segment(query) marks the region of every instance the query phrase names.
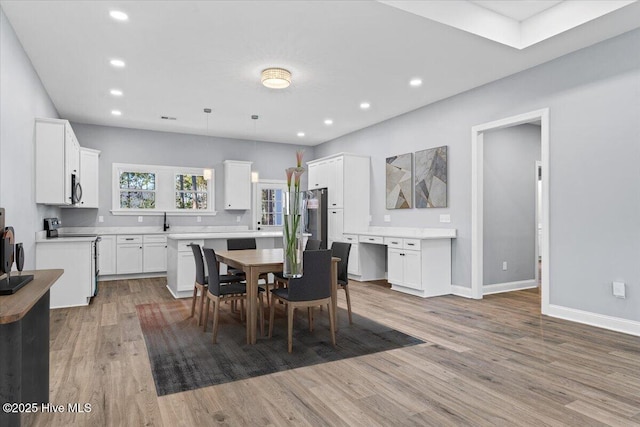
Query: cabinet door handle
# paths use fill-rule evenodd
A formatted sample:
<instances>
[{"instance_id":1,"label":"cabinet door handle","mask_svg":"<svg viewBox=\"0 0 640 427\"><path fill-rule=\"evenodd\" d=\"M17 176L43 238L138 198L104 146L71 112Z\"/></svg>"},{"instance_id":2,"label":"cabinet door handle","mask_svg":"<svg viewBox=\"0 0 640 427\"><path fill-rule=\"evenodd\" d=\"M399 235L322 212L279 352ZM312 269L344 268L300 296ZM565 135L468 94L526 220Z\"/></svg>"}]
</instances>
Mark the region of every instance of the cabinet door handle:
<instances>
[{"instance_id":1,"label":"cabinet door handle","mask_svg":"<svg viewBox=\"0 0 640 427\"><path fill-rule=\"evenodd\" d=\"M408 246L415 246L415 244L413 243L407 243Z\"/></svg>"},{"instance_id":2,"label":"cabinet door handle","mask_svg":"<svg viewBox=\"0 0 640 427\"><path fill-rule=\"evenodd\" d=\"M371 238L367 239L370 241L375 241L375 239Z\"/></svg>"},{"instance_id":3,"label":"cabinet door handle","mask_svg":"<svg viewBox=\"0 0 640 427\"><path fill-rule=\"evenodd\" d=\"M397 244L400 242L395 241L390 242L393 244Z\"/></svg>"},{"instance_id":4,"label":"cabinet door handle","mask_svg":"<svg viewBox=\"0 0 640 427\"><path fill-rule=\"evenodd\" d=\"M143 247L141 246L138 248L143 249Z\"/></svg>"},{"instance_id":5,"label":"cabinet door handle","mask_svg":"<svg viewBox=\"0 0 640 427\"><path fill-rule=\"evenodd\" d=\"M134 238L125 238L125 240L130 241L134 240Z\"/></svg>"}]
</instances>

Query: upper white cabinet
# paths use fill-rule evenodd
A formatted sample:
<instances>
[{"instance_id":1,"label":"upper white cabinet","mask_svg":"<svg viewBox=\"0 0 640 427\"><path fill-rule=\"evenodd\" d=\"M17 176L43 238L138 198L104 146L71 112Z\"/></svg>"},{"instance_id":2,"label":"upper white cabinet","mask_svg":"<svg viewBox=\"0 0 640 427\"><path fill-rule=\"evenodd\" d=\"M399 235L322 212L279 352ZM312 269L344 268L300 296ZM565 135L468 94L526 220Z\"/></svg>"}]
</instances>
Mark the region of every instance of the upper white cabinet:
<instances>
[{"instance_id":1,"label":"upper white cabinet","mask_svg":"<svg viewBox=\"0 0 640 427\"><path fill-rule=\"evenodd\" d=\"M224 197L226 210L247 210L251 209L251 168L252 162L242 161L226 160L224 163Z\"/></svg>"},{"instance_id":2,"label":"upper white cabinet","mask_svg":"<svg viewBox=\"0 0 640 427\"><path fill-rule=\"evenodd\" d=\"M80 167L80 146L68 121L56 119L36 119L36 136L35 159L36 181L36 203L56 205L72 205L72 177L79 181Z\"/></svg>"},{"instance_id":3,"label":"upper white cabinet","mask_svg":"<svg viewBox=\"0 0 640 427\"><path fill-rule=\"evenodd\" d=\"M330 223L328 227L328 233L335 240L342 240L342 231L350 233L366 230L369 224L370 204L370 157L344 153L334 155L308 162L308 189L327 188L328 192L328 207L330 212L337 209L343 209L343 220L336 223L342 225L340 229L333 230Z\"/></svg>"},{"instance_id":4,"label":"upper white cabinet","mask_svg":"<svg viewBox=\"0 0 640 427\"><path fill-rule=\"evenodd\" d=\"M80 148L80 181L82 188L82 198L76 206L86 208L99 208L99 161L100 151L86 148Z\"/></svg>"}]
</instances>

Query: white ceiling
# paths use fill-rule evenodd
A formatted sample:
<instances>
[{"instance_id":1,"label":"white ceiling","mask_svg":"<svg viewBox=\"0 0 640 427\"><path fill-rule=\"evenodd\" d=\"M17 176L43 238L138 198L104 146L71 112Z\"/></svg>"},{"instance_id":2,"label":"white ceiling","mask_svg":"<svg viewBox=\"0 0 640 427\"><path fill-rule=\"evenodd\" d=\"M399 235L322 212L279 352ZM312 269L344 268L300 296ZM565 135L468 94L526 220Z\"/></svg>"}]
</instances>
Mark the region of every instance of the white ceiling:
<instances>
[{"instance_id":1,"label":"white ceiling","mask_svg":"<svg viewBox=\"0 0 640 427\"><path fill-rule=\"evenodd\" d=\"M380 2L369 1L0 1L4 10L61 116L76 122L306 145L315 145L534 66L640 26L640 3L633 3L520 51L502 44ZM275 92L260 85L260 71L269 66L281 66L293 72L293 83L289 88ZM109 17L109 10L122 10L130 16L128 22L117 22ZM122 58L126 63L125 69L115 69L108 64L111 58ZM422 77L423 85L417 89L408 85L413 77ZM124 96L116 98L108 94L111 88L123 89ZM358 107L365 100L372 104L366 112ZM109 114L114 108L122 111L120 118ZM333 126L323 124L325 118L333 118ZM161 116L177 117L175 121L161 120ZM251 114L259 114L260 120L252 121ZM295 135L300 131L306 132L304 139ZM214 111L207 115L202 110L208 107Z\"/></svg>"},{"instance_id":2,"label":"white ceiling","mask_svg":"<svg viewBox=\"0 0 640 427\"><path fill-rule=\"evenodd\" d=\"M523 0L515 1L493 0L474 0L471 2L509 18L519 21L523 21L532 17L540 13L561 3L566 0L546 0L542 1L538 0Z\"/></svg>"}]
</instances>

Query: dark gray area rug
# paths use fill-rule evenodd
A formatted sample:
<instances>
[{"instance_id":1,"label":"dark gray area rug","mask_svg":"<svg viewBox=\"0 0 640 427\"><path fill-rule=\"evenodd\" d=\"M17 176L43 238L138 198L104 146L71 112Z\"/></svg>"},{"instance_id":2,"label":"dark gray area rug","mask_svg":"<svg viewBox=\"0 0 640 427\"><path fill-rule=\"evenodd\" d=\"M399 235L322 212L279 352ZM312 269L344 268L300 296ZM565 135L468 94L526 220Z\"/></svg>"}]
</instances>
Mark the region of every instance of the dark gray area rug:
<instances>
[{"instance_id":1,"label":"dark gray area rug","mask_svg":"<svg viewBox=\"0 0 640 427\"><path fill-rule=\"evenodd\" d=\"M239 312L231 313L229 304L222 304L220 312L220 321L217 344L212 344L212 313L209 319L208 332L203 333L202 328L197 326L195 318L189 318L191 300L180 300L163 303L143 304L136 307L146 344L158 396L181 392L296 368L354 357L423 343L423 341L353 313L353 325L349 325L346 310L339 309L339 330L336 335L337 347L331 345L327 311L314 310L314 331L309 333L306 310L298 310L294 321L293 344L293 354L287 352L287 325L284 310L277 309L272 339L258 335L258 342L254 345L246 344L245 324L240 322Z\"/></svg>"}]
</instances>

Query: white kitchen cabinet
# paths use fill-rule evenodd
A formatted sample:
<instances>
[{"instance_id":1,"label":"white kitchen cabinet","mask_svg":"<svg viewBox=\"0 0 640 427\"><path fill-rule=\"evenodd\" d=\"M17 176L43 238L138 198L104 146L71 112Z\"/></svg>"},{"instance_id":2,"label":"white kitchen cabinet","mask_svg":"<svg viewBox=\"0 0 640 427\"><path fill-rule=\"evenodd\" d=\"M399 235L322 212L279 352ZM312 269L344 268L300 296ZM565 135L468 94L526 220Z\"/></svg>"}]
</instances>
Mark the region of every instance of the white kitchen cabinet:
<instances>
[{"instance_id":1,"label":"white kitchen cabinet","mask_svg":"<svg viewBox=\"0 0 640 427\"><path fill-rule=\"evenodd\" d=\"M143 238L143 272L146 273L167 271L167 238L163 235L145 235Z\"/></svg>"},{"instance_id":2,"label":"white kitchen cabinet","mask_svg":"<svg viewBox=\"0 0 640 427\"><path fill-rule=\"evenodd\" d=\"M338 154L315 160L307 163L309 172L308 189L323 188L328 188L328 203L329 211L343 209L343 215L340 229L350 234L368 230L370 210L370 157L345 153ZM333 237L336 241L341 239L341 232L336 232ZM330 224L328 240L332 240ZM331 221L331 213L328 220Z\"/></svg>"},{"instance_id":3,"label":"white kitchen cabinet","mask_svg":"<svg viewBox=\"0 0 640 427\"><path fill-rule=\"evenodd\" d=\"M247 210L251 209L251 168L252 162L227 160L224 163L224 197L226 210Z\"/></svg>"},{"instance_id":4,"label":"white kitchen cabinet","mask_svg":"<svg viewBox=\"0 0 640 427\"><path fill-rule=\"evenodd\" d=\"M117 250L116 235L104 235L98 244L99 258L99 276L115 275L117 271L116 262L116 254Z\"/></svg>"},{"instance_id":5,"label":"white kitchen cabinet","mask_svg":"<svg viewBox=\"0 0 640 427\"><path fill-rule=\"evenodd\" d=\"M80 146L68 121L55 119L36 119L35 146L36 196L36 203L55 205L71 205L72 185L72 174L79 180Z\"/></svg>"},{"instance_id":6,"label":"white kitchen cabinet","mask_svg":"<svg viewBox=\"0 0 640 427\"><path fill-rule=\"evenodd\" d=\"M348 274L358 276L360 275L359 249L358 239L358 235L349 235L345 234L343 237L343 241L351 244L350 253L348 263Z\"/></svg>"},{"instance_id":7,"label":"white kitchen cabinet","mask_svg":"<svg viewBox=\"0 0 640 427\"><path fill-rule=\"evenodd\" d=\"M99 208L99 161L100 151L86 148L80 148L80 153L79 157L80 161L80 166L79 181L82 187L82 196L81 200L77 205L78 207L87 208Z\"/></svg>"},{"instance_id":8,"label":"white kitchen cabinet","mask_svg":"<svg viewBox=\"0 0 640 427\"><path fill-rule=\"evenodd\" d=\"M89 239L82 241L71 241L60 239L51 239L50 241L36 242L36 269L64 269L64 273L50 289L50 309L87 305L92 296L95 285L95 279L92 264L92 248L93 242Z\"/></svg>"},{"instance_id":9,"label":"white kitchen cabinet","mask_svg":"<svg viewBox=\"0 0 640 427\"><path fill-rule=\"evenodd\" d=\"M344 225L344 209L329 209L328 211L327 238L329 242L328 248L331 244L331 243L335 241L343 241Z\"/></svg>"},{"instance_id":10,"label":"white kitchen cabinet","mask_svg":"<svg viewBox=\"0 0 640 427\"><path fill-rule=\"evenodd\" d=\"M451 267L450 254L451 250L450 239L419 239L387 237L384 242L387 246L387 281L392 284L392 289L424 297L443 295L451 293Z\"/></svg>"},{"instance_id":11,"label":"white kitchen cabinet","mask_svg":"<svg viewBox=\"0 0 640 427\"><path fill-rule=\"evenodd\" d=\"M117 274L134 274L143 272L143 244L141 235L119 235L117 238Z\"/></svg>"},{"instance_id":12,"label":"white kitchen cabinet","mask_svg":"<svg viewBox=\"0 0 640 427\"><path fill-rule=\"evenodd\" d=\"M198 245L202 248L204 245L204 240L190 240L192 239L183 240L169 239L168 244L167 279L167 286L171 293L177 298L188 297L192 295L195 278L195 261L193 256L193 252L189 244L193 243ZM224 246L226 247L226 238Z\"/></svg>"}]
</instances>

